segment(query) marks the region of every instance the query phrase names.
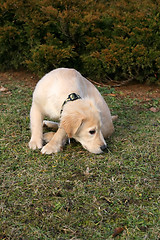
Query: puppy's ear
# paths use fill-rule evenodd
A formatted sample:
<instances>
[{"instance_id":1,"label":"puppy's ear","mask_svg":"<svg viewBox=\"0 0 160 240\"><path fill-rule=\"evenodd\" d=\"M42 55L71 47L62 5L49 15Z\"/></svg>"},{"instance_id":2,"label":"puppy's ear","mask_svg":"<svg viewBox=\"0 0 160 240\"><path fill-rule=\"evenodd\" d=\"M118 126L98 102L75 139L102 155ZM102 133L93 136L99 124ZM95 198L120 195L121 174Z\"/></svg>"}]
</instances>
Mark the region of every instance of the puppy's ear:
<instances>
[{"instance_id":1,"label":"puppy's ear","mask_svg":"<svg viewBox=\"0 0 160 240\"><path fill-rule=\"evenodd\" d=\"M71 138L75 135L82 123L84 119L84 115L83 117L82 115L77 113L77 114L70 115L64 116L62 118L60 124L60 128L63 128L67 134L69 138Z\"/></svg>"}]
</instances>

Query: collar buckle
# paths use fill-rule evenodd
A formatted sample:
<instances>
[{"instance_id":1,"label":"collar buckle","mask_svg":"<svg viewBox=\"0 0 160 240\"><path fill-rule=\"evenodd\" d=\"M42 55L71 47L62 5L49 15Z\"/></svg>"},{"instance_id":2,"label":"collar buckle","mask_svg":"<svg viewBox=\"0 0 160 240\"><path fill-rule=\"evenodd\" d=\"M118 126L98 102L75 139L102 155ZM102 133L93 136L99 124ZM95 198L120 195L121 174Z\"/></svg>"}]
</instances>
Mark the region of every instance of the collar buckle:
<instances>
[{"instance_id":1,"label":"collar buckle","mask_svg":"<svg viewBox=\"0 0 160 240\"><path fill-rule=\"evenodd\" d=\"M72 93L68 95L67 99L63 102L62 107L60 112L60 116L62 114L64 105L68 102L70 101L74 101L82 98L77 94L76 93Z\"/></svg>"}]
</instances>

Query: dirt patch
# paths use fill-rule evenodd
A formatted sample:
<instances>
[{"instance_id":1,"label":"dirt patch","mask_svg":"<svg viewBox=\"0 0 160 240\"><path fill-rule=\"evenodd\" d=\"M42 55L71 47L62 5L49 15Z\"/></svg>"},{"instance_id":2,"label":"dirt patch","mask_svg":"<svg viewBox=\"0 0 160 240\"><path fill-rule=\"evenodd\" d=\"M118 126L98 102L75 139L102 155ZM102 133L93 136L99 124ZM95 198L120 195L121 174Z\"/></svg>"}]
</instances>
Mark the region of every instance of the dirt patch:
<instances>
[{"instance_id":1,"label":"dirt patch","mask_svg":"<svg viewBox=\"0 0 160 240\"><path fill-rule=\"evenodd\" d=\"M29 87L34 87L38 81L40 79L37 76L32 73L21 71L11 71L7 72L0 72L0 84L6 84L14 82L17 83L23 83L23 85L25 85Z\"/></svg>"},{"instance_id":2,"label":"dirt patch","mask_svg":"<svg viewBox=\"0 0 160 240\"><path fill-rule=\"evenodd\" d=\"M117 95L123 97L129 96L127 97L139 99L146 101L150 101L152 99L160 98L160 88L159 86L151 85L150 86L145 84L132 83L126 86L123 86L116 88Z\"/></svg>"},{"instance_id":3,"label":"dirt patch","mask_svg":"<svg viewBox=\"0 0 160 240\"><path fill-rule=\"evenodd\" d=\"M139 99L146 101L150 101L151 99L155 99L160 98L160 86L142 84L136 83L132 82L134 83L129 83L129 84L125 86L115 87L116 92L115 93L114 95L122 98L127 97ZM16 83L23 83L23 85L25 85L29 87L34 87L38 81L39 79L39 77L38 77L32 73L27 72L23 71L9 71L7 72L0 72L0 85L2 85L10 83L14 81Z\"/></svg>"}]
</instances>

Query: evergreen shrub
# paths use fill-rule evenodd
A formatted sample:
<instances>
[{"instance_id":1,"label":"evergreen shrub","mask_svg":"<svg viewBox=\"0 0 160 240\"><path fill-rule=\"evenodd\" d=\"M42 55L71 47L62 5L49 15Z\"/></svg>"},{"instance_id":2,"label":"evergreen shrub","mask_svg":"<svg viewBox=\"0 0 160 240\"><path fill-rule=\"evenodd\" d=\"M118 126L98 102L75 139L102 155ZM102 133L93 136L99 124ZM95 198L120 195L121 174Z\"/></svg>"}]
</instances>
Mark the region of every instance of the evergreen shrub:
<instances>
[{"instance_id":1,"label":"evergreen shrub","mask_svg":"<svg viewBox=\"0 0 160 240\"><path fill-rule=\"evenodd\" d=\"M86 76L104 82L108 79L120 80L134 79L140 82L156 83L160 82L160 1L144 0L131 1L125 0L106 1L102 0L97 1L91 0L63 0L28 0L24 1L18 0L2 0L0 4L0 69L25 67L41 75L57 67L74 67Z\"/></svg>"}]
</instances>

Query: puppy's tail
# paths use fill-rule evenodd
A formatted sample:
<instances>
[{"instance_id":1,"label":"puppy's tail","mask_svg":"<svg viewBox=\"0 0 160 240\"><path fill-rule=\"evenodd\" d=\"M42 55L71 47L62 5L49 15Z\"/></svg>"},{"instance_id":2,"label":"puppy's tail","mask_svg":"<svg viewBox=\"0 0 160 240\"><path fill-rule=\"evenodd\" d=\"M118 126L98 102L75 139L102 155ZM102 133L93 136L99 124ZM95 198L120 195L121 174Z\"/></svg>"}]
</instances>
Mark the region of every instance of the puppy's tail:
<instances>
[{"instance_id":1,"label":"puppy's tail","mask_svg":"<svg viewBox=\"0 0 160 240\"><path fill-rule=\"evenodd\" d=\"M118 115L114 115L116 116L112 116L112 121L116 121L118 119Z\"/></svg>"}]
</instances>

